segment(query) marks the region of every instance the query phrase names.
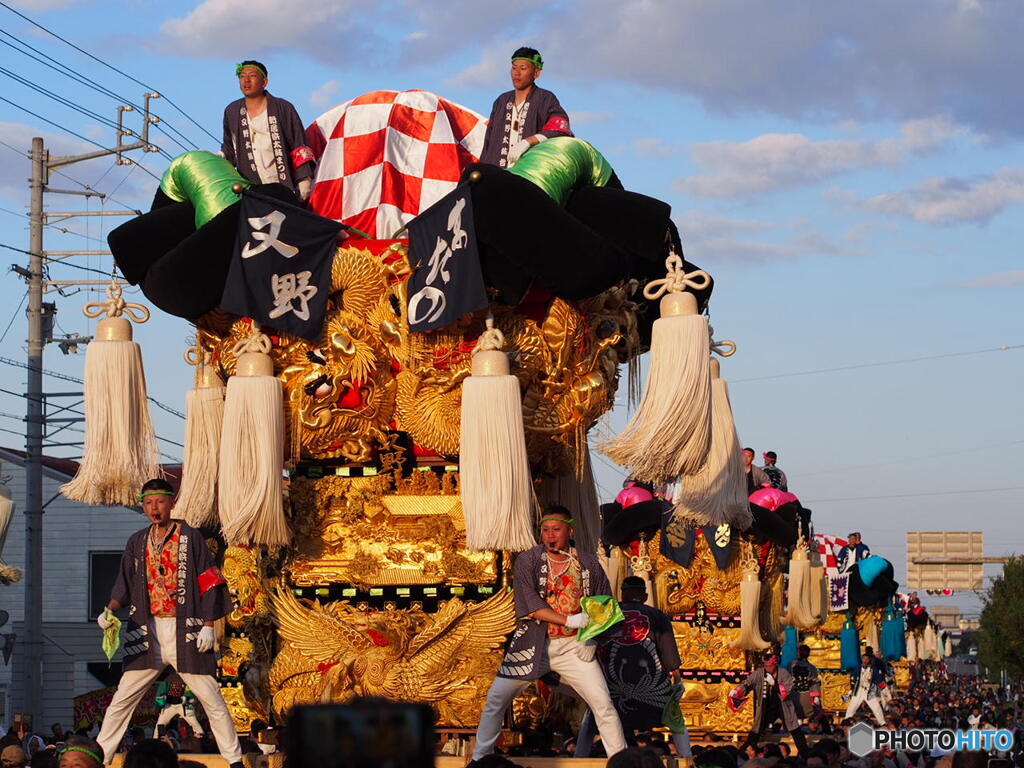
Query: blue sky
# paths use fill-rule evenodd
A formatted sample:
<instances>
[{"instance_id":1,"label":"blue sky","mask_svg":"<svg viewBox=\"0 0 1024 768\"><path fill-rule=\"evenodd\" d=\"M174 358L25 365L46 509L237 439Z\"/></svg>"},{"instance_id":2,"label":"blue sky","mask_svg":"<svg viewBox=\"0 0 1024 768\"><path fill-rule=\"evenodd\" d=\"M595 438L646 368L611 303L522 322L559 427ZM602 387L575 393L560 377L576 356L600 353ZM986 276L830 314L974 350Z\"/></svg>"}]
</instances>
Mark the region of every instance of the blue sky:
<instances>
[{"instance_id":1,"label":"blue sky","mask_svg":"<svg viewBox=\"0 0 1024 768\"><path fill-rule=\"evenodd\" d=\"M718 336L736 339L740 352L725 363L741 440L759 451L774 449L821 531L840 534L859 528L874 551L894 561L899 581L905 579L905 530L984 530L988 555L1024 552L1020 527L1024 349L764 380L778 375L1024 344L1020 201L1024 201L1024 103L1015 97L1023 59L1024 13L1016 3L945 0L835 2L748 0L628 0L475 2L207 0L203 2L29 0L13 7L168 97L217 138L224 104L238 96L233 62L254 56L269 65L272 92L293 101L306 123L346 98L379 88L426 88L484 113L497 93L508 88L507 57L521 43L540 47L547 65L540 84L557 92L578 133L606 154L627 187L671 202L689 259L711 270L718 283L710 312ZM0 6L0 67L111 119L118 103L13 50L25 43L138 104L145 88L94 62ZM191 374L181 357L191 330L184 322L158 316L139 330L153 396L181 410ZM106 208L147 207L156 183L147 173L99 160L66 169L72 178L113 195ZM27 160L0 145L0 242L26 248ZM96 142L112 142L112 130L0 74L0 95ZM86 152L88 145L1 101L0 139L21 150L41 134L54 152ZM22 359L24 285L10 272L0 283L2 355ZM67 223L77 234L47 231L46 249L99 248L114 219L92 218ZM200 147L214 149L216 142L164 102L156 101L155 112ZM60 333L89 333L78 296L56 299ZM20 431L21 398L0 394L0 427ZM80 375L83 361L49 346L46 367ZM155 410L160 436L181 442L182 421ZM596 459L602 494L612 496L622 473ZM0 365L0 388L22 391L24 371ZM49 196L50 210L82 210L83 198ZM54 279L83 279L91 273L54 266ZM167 162L160 154L140 158L157 177ZM77 264L109 270L109 257L78 257ZM621 407L600 429L607 432L625 422ZM173 156L182 150L156 132L157 142ZM18 436L0 431L6 445L19 446ZM52 186L74 188L75 182L56 176ZM25 257L5 250L11 264ZM956 601L977 608L972 595Z\"/></svg>"}]
</instances>

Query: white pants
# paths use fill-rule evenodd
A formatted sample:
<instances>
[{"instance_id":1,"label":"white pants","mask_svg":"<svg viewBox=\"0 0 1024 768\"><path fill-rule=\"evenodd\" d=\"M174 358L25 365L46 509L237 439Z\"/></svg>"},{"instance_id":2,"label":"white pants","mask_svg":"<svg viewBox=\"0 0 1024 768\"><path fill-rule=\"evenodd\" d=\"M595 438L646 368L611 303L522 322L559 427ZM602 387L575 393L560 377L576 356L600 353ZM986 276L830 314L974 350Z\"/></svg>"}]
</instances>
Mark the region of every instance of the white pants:
<instances>
[{"instance_id":1,"label":"white pants","mask_svg":"<svg viewBox=\"0 0 1024 768\"><path fill-rule=\"evenodd\" d=\"M861 705L866 703L875 718L878 725L883 727L885 723L884 715L879 697L869 698L866 693L858 692L851 697L845 714L843 719L850 719L859 709Z\"/></svg>"},{"instance_id":2,"label":"white pants","mask_svg":"<svg viewBox=\"0 0 1024 768\"><path fill-rule=\"evenodd\" d=\"M161 666L156 669L132 670L125 671L104 717L97 741L104 751L105 763L111 763L136 707L167 665L177 669L177 641L176 618L155 618L150 633L150 643L155 637ZM208 718L221 755L230 764L242 761L242 753L233 721L214 676L185 673L179 671L179 675L201 703Z\"/></svg>"},{"instance_id":3,"label":"white pants","mask_svg":"<svg viewBox=\"0 0 1024 768\"><path fill-rule=\"evenodd\" d=\"M196 737L200 737L204 736L204 730L193 710L186 711L183 703L167 704L161 711L156 725L154 729L154 738L159 738L159 728L171 722L177 716L186 721L192 729Z\"/></svg>"},{"instance_id":4,"label":"white pants","mask_svg":"<svg viewBox=\"0 0 1024 768\"><path fill-rule=\"evenodd\" d=\"M575 690L586 703L594 715L608 757L623 750L626 746L620 721L611 701L603 673L596 660L584 661L579 655L582 646L575 637L547 638L549 668L560 675L561 681ZM497 677L489 690L478 728L472 759L477 760L491 753L500 734L504 714L512 701L531 681Z\"/></svg>"}]
</instances>

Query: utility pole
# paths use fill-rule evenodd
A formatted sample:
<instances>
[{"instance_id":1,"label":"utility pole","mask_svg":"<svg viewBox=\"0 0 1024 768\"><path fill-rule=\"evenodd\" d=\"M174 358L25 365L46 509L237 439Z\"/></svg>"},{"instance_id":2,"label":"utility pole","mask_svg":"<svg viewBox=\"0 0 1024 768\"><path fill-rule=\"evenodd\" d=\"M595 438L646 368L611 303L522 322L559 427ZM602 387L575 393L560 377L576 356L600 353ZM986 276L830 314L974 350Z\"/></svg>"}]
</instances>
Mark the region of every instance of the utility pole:
<instances>
[{"instance_id":1,"label":"utility pole","mask_svg":"<svg viewBox=\"0 0 1024 768\"><path fill-rule=\"evenodd\" d=\"M43 248L43 232L48 216L44 209L44 192L102 197L103 194L87 189L83 191L49 189L50 172L82 161L117 154L117 164L128 165L135 162L122 153L138 149L152 153L160 150L148 141L149 127L160 120L149 112L150 99L159 98L158 93L146 93L142 134L135 142L125 143L125 137L138 136L133 130L124 128L123 114L134 110L129 106L118 106L118 133L116 147L73 156L50 157L41 138L33 138L31 152L32 166L30 208L30 258L26 281L28 285L28 314L26 415L25 582L24 607L24 657L22 687L24 698L23 712L31 716L34 728L41 724L43 679L43 522L42 451L47 419L42 381L44 346L51 340L53 305L44 303L44 293L69 285L105 285L110 281L54 281L45 279L45 266L50 260ZM135 215L140 211L103 212L107 215ZM88 214L63 213L53 215L63 218ZM61 258L74 253L62 251Z\"/></svg>"}]
</instances>

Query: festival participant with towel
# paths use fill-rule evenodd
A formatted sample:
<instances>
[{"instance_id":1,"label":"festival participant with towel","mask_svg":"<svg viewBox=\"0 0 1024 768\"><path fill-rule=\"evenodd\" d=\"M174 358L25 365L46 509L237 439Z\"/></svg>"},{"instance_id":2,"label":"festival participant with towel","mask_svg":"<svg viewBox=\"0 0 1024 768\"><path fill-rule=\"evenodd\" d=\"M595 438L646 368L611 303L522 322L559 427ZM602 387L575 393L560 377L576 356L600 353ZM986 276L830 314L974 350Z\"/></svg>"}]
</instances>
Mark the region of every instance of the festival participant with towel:
<instances>
[{"instance_id":1,"label":"festival participant with towel","mask_svg":"<svg viewBox=\"0 0 1024 768\"><path fill-rule=\"evenodd\" d=\"M745 680L729 694L730 707L737 711L749 695L753 695L753 726L746 740L740 748L741 753L749 746L756 747L759 739L774 722L780 719L794 741L800 757L807 757L807 743L792 698L795 686L791 674L785 669L779 667L779 656L774 654L764 660L763 664L752 671Z\"/></svg>"},{"instance_id":2,"label":"festival participant with towel","mask_svg":"<svg viewBox=\"0 0 1024 768\"><path fill-rule=\"evenodd\" d=\"M540 76L544 65L540 53L534 48L521 47L512 54L511 77L514 89L499 96L493 104L480 161L509 168L530 148L549 138L557 136L572 136L568 115L552 92L536 86L535 82Z\"/></svg>"},{"instance_id":3,"label":"festival participant with towel","mask_svg":"<svg viewBox=\"0 0 1024 768\"><path fill-rule=\"evenodd\" d=\"M240 89L245 97L228 104L224 113L222 152L243 177L257 184L281 183L296 192L302 201L308 200L311 192L315 166L314 154L306 142L303 124L294 106L289 102L271 95L266 89L268 81L268 70L261 62L247 59L235 67Z\"/></svg>"},{"instance_id":4,"label":"festival participant with towel","mask_svg":"<svg viewBox=\"0 0 1024 768\"><path fill-rule=\"evenodd\" d=\"M551 672L557 673L561 682L572 687L593 711L608 757L626 748L622 728L609 694L601 668L595 659L596 645L592 642L582 643L575 635L591 621L581 604L583 597L611 594L608 580L595 555L575 549L571 541L574 522L568 509L561 506L550 506L541 519L541 544L515 556L513 587L518 624L510 639L497 676L488 693L477 731L471 765L492 752L500 734L504 714L514 698L531 682Z\"/></svg>"},{"instance_id":5,"label":"festival participant with towel","mask_svg":"<svg viewBox=\"0 0 1024 768\"><path fill-rule=\"evenodd\" d=\"M794 680L795 703L798 716L804 719L810 718L821 706L821 681L818 669L810 660L810 647L804 643L798 647L798 657L790 665L789 670Z\"/></svg>"},{"instance_id":6,"label":"festival participant with towel","mask_svg":"<svg viewBox=\"0 0 1024 768\"><path fill-rule=\"evenodd\" d=\"M144 484L140 500L151 525L129 537L107 609L96 618L103 631L113 624L113 612L131 605L124 640L124 673L105 715L98 739L107 763L111 762L137 705L168 665L173 668L199 699L208 718L222 757L234 768L242 765L242 755L234 724L215 678L216 667L214 622L228 614L231 606L225 580L214 564L202 532L171 516L174 492L168 482L157 478Z\"/></svg>"},{"instance_id":7,"label":"festival participant with towel","mask_svg":"<svg viewBox=\"0 0 1024 768\"><path fill-rule=\"evenodd\" d=\"M677 756L686 758L693 757L684 720L678 716L674 722L665 722L666 708L674 698L678 699L681 662L670 618L658 609L646 604L648 596L645 581L635 575L622 580L620 606L625 619L599 638L598 654L613 702L626 731L648 731L666 724L671 729ZM593 739L593 715L588 711L584 717L577 739L576 757L590 757Z\"/></svg>"}]
</instances>

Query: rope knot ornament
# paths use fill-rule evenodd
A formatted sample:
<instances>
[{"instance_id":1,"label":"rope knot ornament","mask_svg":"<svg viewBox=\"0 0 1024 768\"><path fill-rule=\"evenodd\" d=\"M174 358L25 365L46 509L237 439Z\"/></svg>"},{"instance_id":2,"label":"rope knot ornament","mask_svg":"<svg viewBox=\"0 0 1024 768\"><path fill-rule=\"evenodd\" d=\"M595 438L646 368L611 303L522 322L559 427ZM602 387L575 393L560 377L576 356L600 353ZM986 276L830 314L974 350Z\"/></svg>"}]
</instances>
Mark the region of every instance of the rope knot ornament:
<instances>
[{"instance_id":1,"label":"rope knot ornament","mask_svg":"<svg viewBox=\"0 0 1024 768\"><path fill-rule=\"evenodd\" d=\"M713 353L718 354L721 358L730 357L735 354L737 350L737 346L735 342L727 339L718 341L714 340L714 328L709 326L710 349Z\"/></svg>"},{"instance_id":2,"label":"rope knot ornament","mask_svg":"<svg viewBox=\"0 0 1024 768\"><path fill-rule=\"evenodd\" d=\"M494 321L493 316L488 316L485 321L486 325L486 329L479 338L473 350L474 355L481 352L494 351L499 351L503 349L505 344L505 338L502 332L494 326Z\"/></svg>"},{"instance_id":3,"label":"rope knot ornament","mask_svg":"<svg viewBox=\"0 0 1024 768\"><path fill-rule=\"evenodd\" d=\"M272 346L269 338L254 326L254 330L252 334L238 341L232 348L232 352L236 357L245 354L260 354L269 355Z\"/></svg>"},{"instance_id":4,"label":"rope knot ornament","mask_svg":"<svg viewBox=\"0 0 1024 768\"><path fill-rule=\"evenodd\" d=\"M140 304L125 301L120 284L113 282L106 289L107 300L102 301L89 302L84 305L83 314L90 318L96 318L104 315L108 318L117 318L126 317L138 324L146 323L150 318L150 313L147 307Z\"/></svg>"},{"instance_id":5,"label":"rope knot ornament","mask_svg":"<svg viewBox=\"0 0 1024 768\"><path fill-rule=\"evenodd\" d=\"M672 251L665 262L667 274L665 278L652 280L644 286L643 295L649 300L656 300L668 293L682 293L688 288L695 290L702 290L710 286L711 277L706 271L699 269L686 273L682 258Z\"/></svg>"}]
</instances>

